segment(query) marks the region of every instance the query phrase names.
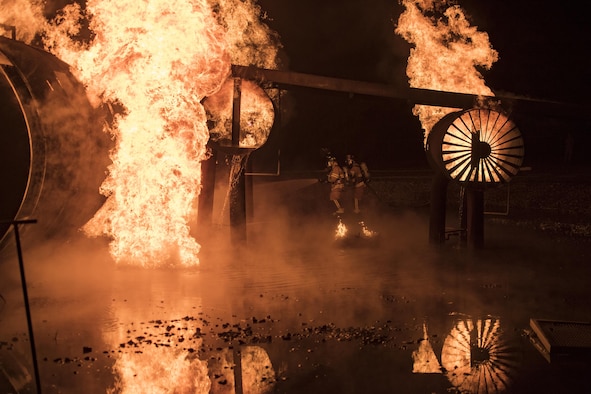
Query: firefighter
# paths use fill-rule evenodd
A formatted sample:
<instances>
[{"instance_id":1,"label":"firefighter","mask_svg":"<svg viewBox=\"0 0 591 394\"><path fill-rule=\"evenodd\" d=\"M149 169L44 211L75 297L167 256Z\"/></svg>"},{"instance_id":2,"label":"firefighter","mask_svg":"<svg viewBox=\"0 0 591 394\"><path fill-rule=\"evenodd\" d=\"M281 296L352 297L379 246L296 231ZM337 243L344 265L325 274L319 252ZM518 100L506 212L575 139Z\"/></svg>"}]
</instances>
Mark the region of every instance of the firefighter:
<instances>
[{"instance_id":1,"label":"firefighter","mask_svg":"<svg viewBox=\"0 0 591 394\"><path fill-rule=\"evenodd\" d=\"M328 160L328 172L327 179L330 184L330 191L329 198L335 205L337 209L336 214L340 214L344 213L344 209L341 203L341 199L345 184L345 174L343 170L337 161L335 157L329 155Z\"/></svg>"},{"instance_id":2,"label":"firefighter","mask_svg":"<svg viewBox=\"0 0 591 394\"><path fill-rule=\"evenodd\" d=\"M363 198L367 184L369 181L369 173L368 168L365 162L358 163L353 155L349 154L346 157L346 179L353 187L354 209L354 213L360 213L360 202Z\"/></svg>"}]
</instances>

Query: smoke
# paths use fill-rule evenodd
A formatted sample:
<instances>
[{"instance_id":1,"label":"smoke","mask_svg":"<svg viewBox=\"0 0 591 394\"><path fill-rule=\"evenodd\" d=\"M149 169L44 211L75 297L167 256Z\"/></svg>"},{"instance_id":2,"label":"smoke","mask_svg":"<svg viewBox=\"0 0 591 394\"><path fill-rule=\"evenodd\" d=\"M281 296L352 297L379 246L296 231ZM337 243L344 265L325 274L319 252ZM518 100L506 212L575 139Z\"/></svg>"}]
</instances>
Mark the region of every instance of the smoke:
<instances>
[{"instance_id":1,"label":"smoke","mask_svg":"<svg viewBox=\"0 0 591 394\"><path fill-rule=\"evenodd\" d=\"M40 32L44 31L47 27L47 22L44 16L44 0L0 0L0 35L4 29L6 34L7 27L16 27L16 39L30 44Z\"/></svg>"},{"instance_id":2,"label":"smoke","mask_svg":"<svg viewBox=\"0 0 591 394\"><path fill-rule=\"evenodd\" d=\"M53 228L68 229L69 233L75 232L87 221L103 202L104 198L97 193L97 188L104 179L109 161L108 153L112 147L112 143L103 131L104 113L96 110L90 106L83 87L71 75L59 73L58 85L53 89L63 89L64 95L52 95L50 99L39 102L39 114L45 123L46 168L43 192L43 205L35 208L47 221L51 221Z\"/></svg>"},{"instance_id":3,"label":"smoke","mask_svg":"<svg viewBox=\"0 0 591 394\"><path fill-rule=\"evenodd\" d=\"M282 46L279 35L266 24L264 12L255 0L238 1L234 0L207 0L214 13L219 24L226 32L226 42L228 43L232 64L257 66L261 68L274 69L280 67L278 54Z\"/></svg>"},{"instance_id":4,"label":"smoke","mask_svg":"<svg viewBox=\"0 0 591 394\"><path fill-rule=\"evenodd\" d=\"M261 11L254 1L202 1L155 2L148 6L131 7L123 2L95 1L69 4L60 9L57 2L48 7L45 20L39 3L34 8L34 16L28 15L28 20L13 20L18 26L35 18L34 31L27 36L27 42L33 42L33 37L49 51L71 66L71 71L84 85L89 99L94 107L115 108L110 124L103 124L105 131L112 136L115 146L111 153L112 162L100 191L108 200L83 230L91 236L107 236L113 239L111 249L115 258L142 264L147 260L157 265L164 261L179 259L182 265L198 264L199 244L188 236L189 229L187 223L200 189L200 162L207 157L205 146L209 137L201 100L217 91L229 74L230 63L271 68L277 68L278 37L261 20Z\"/></svg>"}]
</instances>

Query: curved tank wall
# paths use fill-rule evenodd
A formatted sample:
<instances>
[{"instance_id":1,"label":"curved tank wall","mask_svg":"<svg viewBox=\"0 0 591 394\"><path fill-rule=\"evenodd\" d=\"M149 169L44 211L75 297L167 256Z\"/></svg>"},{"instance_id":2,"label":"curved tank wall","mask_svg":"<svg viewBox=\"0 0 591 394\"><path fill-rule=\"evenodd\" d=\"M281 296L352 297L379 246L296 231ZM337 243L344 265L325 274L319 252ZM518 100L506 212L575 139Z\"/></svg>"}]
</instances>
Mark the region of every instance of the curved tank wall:
<instances>
[{"instance_id":1,"label":"curved tank wall","mask_svg":"<svg viewBox=\"0 0 591 394\"><path fill-rule=\"evenodd\" d=\"M37 223L19 228L21 234L34 242L75 232L95 213L105 199L99 194L99 187L105 176L109 162L108 155L112 142L102 128L106 118L102 110L92 109L83 86L71 73L68 65L51 54L18 41L0 37L0 163L0 248L5 248L13 237L9 237L11 220L22 219L36 219Z\"/></svg>"}]
</instances>

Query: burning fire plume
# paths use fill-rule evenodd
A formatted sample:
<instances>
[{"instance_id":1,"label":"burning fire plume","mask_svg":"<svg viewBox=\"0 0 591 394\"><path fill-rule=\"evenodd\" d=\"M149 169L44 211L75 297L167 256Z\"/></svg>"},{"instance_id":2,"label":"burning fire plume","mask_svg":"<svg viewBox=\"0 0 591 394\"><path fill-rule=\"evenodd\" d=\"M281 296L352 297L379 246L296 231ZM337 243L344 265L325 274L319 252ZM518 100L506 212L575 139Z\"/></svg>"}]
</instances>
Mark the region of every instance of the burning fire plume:
<instances>
[{"instance_id":1,"label":"burning fire plume","mask_svg":"<svg viewBox=\"0 0 591 394\"><path fill-rule=\"evenodd\" d=\"M488 96L494 95L486 85L484 80L477 68L490 69L498 59L498 53L491 47L487 33L478 31L476 27L471 26L460 6L453 4L453 0L401 0L406 10L400 15L395 32L413 45L411 49L407 67L407 74L411 87ZM418 117L425 131L425 143L432 127L445 115L456 110L449 108L416 105L412 111Z\"/></svg>"},{"instance_id":2,"label":"burning fire plume","mask_svg":"<svg viewBox=\"0 0 591 394\"><path fill-rule=\"evenodd\" d=\"M70 65L73 73L86 87L90 100L95 105L121 109L113 111L113 121L104 127L117 145L111 153L112 163L100 191L108 200L83 229L88 236L107 236L111 238L110 251L116 262L145 266L177 265L184 266L198 265L200 245L190 234L190 222L196 215L196 203L201 187L201 161L207 158L206 145L209 139L206 114L200 101L219 90L230 74L231 63L275 68L279 42L275 34L262 22L261 11L254 0L87 0L84 8L76 3L65 6L52 21L26 22L39 28L46 49ZM19 1L31 9L31 19L39 20L39 2ZM21 22L10 19L20 32Z\"/></svg>"}]
</instances>

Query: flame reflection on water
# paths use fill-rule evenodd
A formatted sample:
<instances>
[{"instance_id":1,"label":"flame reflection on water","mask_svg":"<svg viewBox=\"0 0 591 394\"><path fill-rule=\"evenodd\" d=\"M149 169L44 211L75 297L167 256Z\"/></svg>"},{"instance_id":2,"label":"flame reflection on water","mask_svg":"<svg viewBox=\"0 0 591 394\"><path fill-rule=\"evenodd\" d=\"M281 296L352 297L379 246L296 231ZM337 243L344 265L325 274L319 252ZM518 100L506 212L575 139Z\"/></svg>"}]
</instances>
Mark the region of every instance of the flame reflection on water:
<instances>
[{"instance_id":1,"label":"flame reflection on water","mask_svg":"<svg viewBox=\"0 0 591 394\"><path fill-rule=\"evenodd\" d=\"M510 386L520 362L517 353L503 337L499 319L465 319L457 321L445 339L441 353L441 363L438 362L436 355L428 336L426 323L424 327L424 334L419 347L413 354L413 373L443 373L454 387L465 393L498 393L505 392Z\"/></svg>"}]
</instances>

